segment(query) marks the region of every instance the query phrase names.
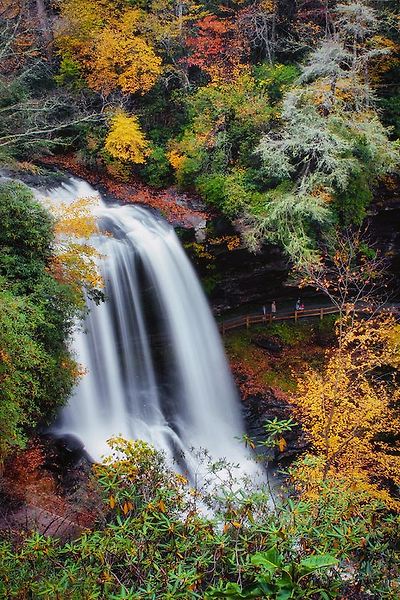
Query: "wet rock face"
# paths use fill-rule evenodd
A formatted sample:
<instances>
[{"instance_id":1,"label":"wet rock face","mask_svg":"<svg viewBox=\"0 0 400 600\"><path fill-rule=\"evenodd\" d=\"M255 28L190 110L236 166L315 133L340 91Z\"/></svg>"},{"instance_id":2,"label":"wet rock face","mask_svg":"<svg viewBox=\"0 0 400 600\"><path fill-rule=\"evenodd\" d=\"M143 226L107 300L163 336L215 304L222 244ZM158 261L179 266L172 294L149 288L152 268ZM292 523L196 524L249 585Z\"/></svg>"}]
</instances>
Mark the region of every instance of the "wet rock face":
<instances>
[{"instance_id":1,"label":"wet rock face","mask_svg":"<svg viewBox=\"0 0 400 600\"><path fill-rule=\"evenodd\" d=\"M277 247L267 246L261 254L255 255L242 248L228 252L218 252L215 257L217 283L211 294L210 299L214 309L218 313L233 309L247 303L258 304L270 303L276 298L293 296L293 291L285 286L288 273L288 264Z\"/></svg>"},{"instance_id":2,"label":"wet rock face","mask_svg":"<svg viewBox=\"0 0 400 600\"><path fill-rule=\"evenodd\" d=\"M238 308L245 304L260 306L269 303L276 298L289 298L296 294L286 283L289 269L288 261L277 246L266 245L259 254L250 253L243 245L237 233L227 221L221 217L217 217L207 224L207 231L203 228L199 231L178 229L178 234L190 259L203 283L215 314L219 314ZM235 243L233 247L229 245L232 239Z\"/></svg>"},{"instance_id":3,"label":"wet rock face","mask_svg":"<svg viewBox=\"0 0 400 600\"><path fill-rule=\"evenodd\" d=\"M376 240L377 246L382 253L388 258L390 273L394 276L394 288L400 288L400 199L398 202L391 205L386 205L385 208L381 208L372 216L368 217L368 233L372 241ZM396 289L397 293L400 290Z\"/></svg>"},{"instance_id":4,"label":"wet rock face","mask_svg":"<svg viewBox=\"0 0 400 600\"><path fill-rule=\"evenodd\" d=\"M279 420L286 420L292 416L290 405L281 394L274 393L274 390L269 390L264 394L260 394L248 396L243 402L242 408L247 434L256 442L262 442L265 438L264 424L276 418ZM302 454L307 449L308 445L303 432L300 426L296 425L290 432L286 432L284 436L286 444L284 450L280 452L278 448L269 453L274 464L287 464Z\"/></svg>"},{"instance_id":5,"label":"wet rock face","mask_svg":"<svg viewBox=\"0 0 400 600\"><path fill-rule=\"evenodd\" d=\"M223 218L216 216L208 227L213 232L196 240L203 242L208 258L202 260L188 249L188 253L200 276L208 289L207 281L212 279L212 285L208 293L213 310L217 315L245 305L261 307L275 299L281 302L296 297L300 292L294 287L288 284L289 262L279 247L267 243L259 254L250 253L242 244L233 249L229 249L226 244L214 244L212 238L237 235L232 226ZM395 199L372 207L371 212L367 220L367 229L366 238L388 258L389 270L393 277L393 288L398 297L400 285L400 199ZM315 291L302 289L301 294L302 298L311 298L315 296ZM190 231L185 236L191 236Z\"/></svg>"},{"instance_id":6,"label":"wet rock face","mask_svg":"<svg viewBox=\"0 0 400 600\"><path fill-rule=\"evenodd\" d=\"M59 438L49 435L32 437L27 448L10 457L0 481L0 536L8 535L15 539L21 531L36 531L44 535L50 535L65 540L75 538L83 528L91 526L101 514L102 504L96 487L91 480L91 462L83 450L81 442L71 436Z\"/></svg>"}]
</instances>

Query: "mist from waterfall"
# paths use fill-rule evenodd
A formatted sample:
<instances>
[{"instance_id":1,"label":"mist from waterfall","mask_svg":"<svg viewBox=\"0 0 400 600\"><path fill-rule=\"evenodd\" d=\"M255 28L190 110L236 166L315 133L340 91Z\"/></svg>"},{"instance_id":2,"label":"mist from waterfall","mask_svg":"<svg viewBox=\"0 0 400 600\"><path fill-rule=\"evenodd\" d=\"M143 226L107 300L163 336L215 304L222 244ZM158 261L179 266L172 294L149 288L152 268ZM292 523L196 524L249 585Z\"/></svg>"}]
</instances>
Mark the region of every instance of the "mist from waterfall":
<instances>
[{"instance_id":1,"label":"mist from waterfall","mask_svg":"<svg viewBox=\"0 0 400 600\"><path fill-rule=\"evenodd\" d=\"M100 232L92 242L102 256L99 266L105 283L106 302L96 305L93 300L87 299L89 311L84 326L76 329L73 344L76 360L86 371L56 423L56 434L72 434L82 439L88 453L97 460L108 451L107 439L119 434L130 439L142 439L165 451L170 458L184 453L187 467L191 460L191 448L206 448L213 457L242 463L248 457L236 438L243 430L238 400L216 325L198 279L172 227L156 214L140 206L106 206L99 197L99 206L95 210ZM97 194L84 182L71 178L67 183L46 193L56 202Z\"/></svg>"}]
</instances>

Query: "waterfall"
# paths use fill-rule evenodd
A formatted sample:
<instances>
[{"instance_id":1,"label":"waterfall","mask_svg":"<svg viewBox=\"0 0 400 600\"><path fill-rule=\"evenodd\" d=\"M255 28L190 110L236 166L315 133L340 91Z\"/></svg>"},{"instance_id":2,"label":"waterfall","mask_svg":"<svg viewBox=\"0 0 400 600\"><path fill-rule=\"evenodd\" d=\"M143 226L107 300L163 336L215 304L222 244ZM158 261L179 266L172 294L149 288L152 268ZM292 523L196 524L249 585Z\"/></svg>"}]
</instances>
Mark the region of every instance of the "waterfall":
<instances>
[{"instance_id":1,"label":"waterfall","mask_svg":"<svg viewBox=\"0 0 400 600\"><path fill-rule=\"evenodd\" d=\"M132 439L142 439L165 451L168 457L175 457L182 451L190 463L191 448L206 448L213 457L243 463L247 454L235 438L243 430L238 400L216 325L197 277L172 227L152 212L140 206L107 206L100 200L96 212L100 233L93 241L101 256L100 267L104 280L106 301L97 305L88 298L89 312L83 327L77 329L73 342L76 359L87 370L55 425L58 434L72 434L79 437L92 457L97 460L108 451L107 440L116 434ZM67 184L47 192L54 201L92 195L97 193L84 182L71 178Z\"/></svg>"}]
</instances>

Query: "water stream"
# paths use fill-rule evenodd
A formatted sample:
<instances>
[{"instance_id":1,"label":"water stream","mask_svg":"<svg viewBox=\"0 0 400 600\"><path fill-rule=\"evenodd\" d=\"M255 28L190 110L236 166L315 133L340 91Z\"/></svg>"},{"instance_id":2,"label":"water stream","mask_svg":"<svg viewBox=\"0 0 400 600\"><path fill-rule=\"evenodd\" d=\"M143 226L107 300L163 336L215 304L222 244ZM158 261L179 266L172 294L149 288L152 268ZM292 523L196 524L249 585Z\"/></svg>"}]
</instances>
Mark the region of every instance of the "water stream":
<instances>
[{"instance_id":1,"label":"water stream","mask_svg":"<svg viewBox=\"0 0 400 600\"><path fill-rule=\"evenodd\" d=\"M172 227L152 212L140 206L108 206L100 199L96 212L100 233L92 242L104 257L99 264L105 283L106 302L97 305L88 298L89 313L83 327L77 328L73 343L76 359L87 371L73 393L68 405L63 409L55 426L57 433L78 435L93 459L99 459L108 449L107 440L116 434L133 439L141 438L164 450L169 457L176 457L182 450L189 464L193 446L206 448L214 458L224 457L243 464L247 455L235 437L243 430L238 400L216 325L197 277ZM97 194L84 182L71 178L65 185L46 192L54 202Z\"/></svg>"}]
</instances>

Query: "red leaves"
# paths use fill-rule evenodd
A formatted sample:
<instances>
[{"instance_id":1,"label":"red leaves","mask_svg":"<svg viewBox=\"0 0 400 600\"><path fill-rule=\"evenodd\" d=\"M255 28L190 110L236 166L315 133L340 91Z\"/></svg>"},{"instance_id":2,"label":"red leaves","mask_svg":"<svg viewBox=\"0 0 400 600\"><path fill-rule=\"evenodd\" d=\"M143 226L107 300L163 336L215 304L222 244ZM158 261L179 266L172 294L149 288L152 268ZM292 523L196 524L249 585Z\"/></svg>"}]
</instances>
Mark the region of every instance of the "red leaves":
<instances>
[{"instance_id":1,"label":"red leaves","mask_svg":"<svg viewBox=\"0 0 400 600\"><path fill-rule=\"evenodd\" d=\"M187 38L186 45L192 52L187 60L188 66L196 66L208 74L214 80L230 80L235 71L242 66L242 59L248 50L248 46L236 22L232 19L220 19L211 15L205 17L196 23L197 29L196 36Z\"/></svg>"}]
</instances>

